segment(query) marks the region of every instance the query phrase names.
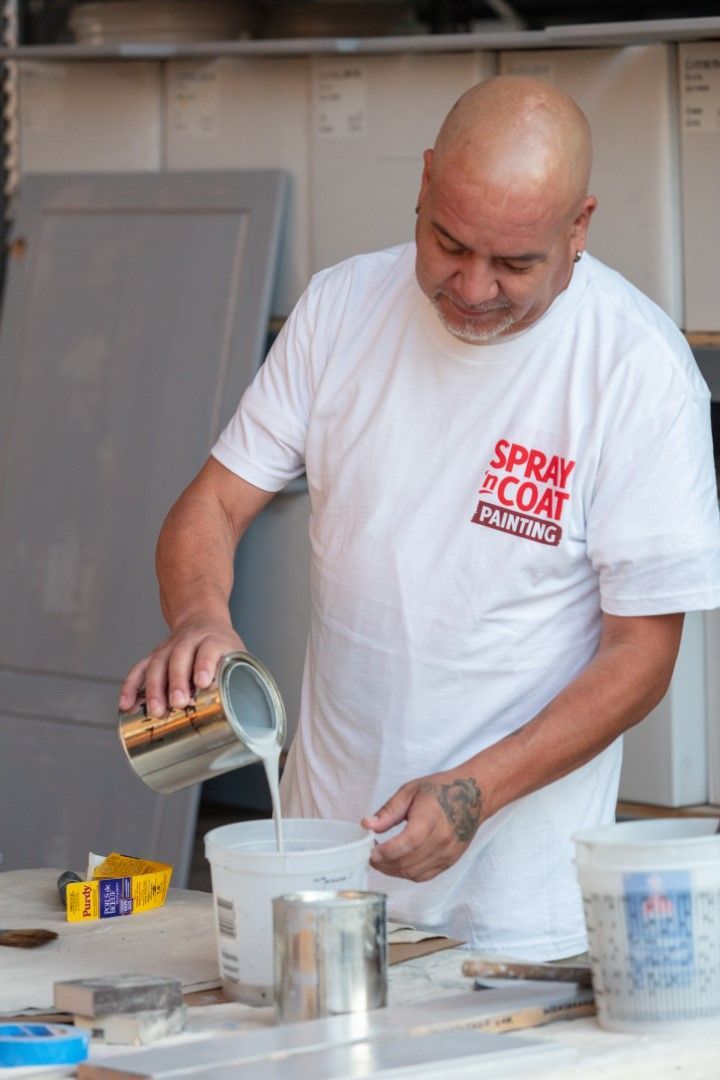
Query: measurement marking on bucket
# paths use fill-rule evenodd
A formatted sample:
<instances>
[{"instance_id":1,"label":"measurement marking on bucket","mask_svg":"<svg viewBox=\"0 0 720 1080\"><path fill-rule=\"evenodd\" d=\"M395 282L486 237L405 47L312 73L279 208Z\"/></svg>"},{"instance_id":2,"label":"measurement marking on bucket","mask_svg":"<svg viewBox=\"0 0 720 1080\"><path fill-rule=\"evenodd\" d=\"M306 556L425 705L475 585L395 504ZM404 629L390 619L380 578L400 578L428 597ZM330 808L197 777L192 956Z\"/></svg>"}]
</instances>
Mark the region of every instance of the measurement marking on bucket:
<instances>
[{"instance_id":1,"label":"measurement marking on bucket","mask_svg":"<svg viewBox=\"0 0 720 1080\"><path fill-rule=\"evenodd\" d=\"M235 982L239 982L239 960L237 956L222 950L220 954L222 967L222 973L223 977L230 979Z\"/></svg>"},{"instance_id":2,"label":"measurement marking on bucket","mask_svg":"<svg viewBox=\"0 0 720 1080\"><path fill-rule=\"evenodd\" d=\"M233 901L218 896L216 899L218 920L218 927L219 933L235 939L236 935L236 922L234 905Z\"/></svg>"}]
</instances>

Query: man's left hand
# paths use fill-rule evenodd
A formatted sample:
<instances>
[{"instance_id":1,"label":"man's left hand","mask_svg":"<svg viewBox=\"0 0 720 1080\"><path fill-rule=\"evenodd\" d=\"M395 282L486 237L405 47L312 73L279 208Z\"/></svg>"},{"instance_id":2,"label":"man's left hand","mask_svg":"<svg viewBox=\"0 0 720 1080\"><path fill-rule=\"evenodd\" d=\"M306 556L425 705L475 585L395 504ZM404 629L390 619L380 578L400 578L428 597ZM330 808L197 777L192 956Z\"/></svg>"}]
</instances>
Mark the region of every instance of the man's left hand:
<instances>
[{"instance_id":1,"label":"man's left hand","mask_svg":"<svg viewBox=\"0 0 720 1080\"><path fill-rule=\"evenodd\" d=\"M374 868L388 875L405 878L418 882L429 880L455 863L465 852L483 818L483 803L481 790L473 778L449 772L441 772L404 784L374 815L363 819L363 827L381 833L405 820L407 825L397 836L375 846L370 861Z\"/></svg>"}]
</instances>

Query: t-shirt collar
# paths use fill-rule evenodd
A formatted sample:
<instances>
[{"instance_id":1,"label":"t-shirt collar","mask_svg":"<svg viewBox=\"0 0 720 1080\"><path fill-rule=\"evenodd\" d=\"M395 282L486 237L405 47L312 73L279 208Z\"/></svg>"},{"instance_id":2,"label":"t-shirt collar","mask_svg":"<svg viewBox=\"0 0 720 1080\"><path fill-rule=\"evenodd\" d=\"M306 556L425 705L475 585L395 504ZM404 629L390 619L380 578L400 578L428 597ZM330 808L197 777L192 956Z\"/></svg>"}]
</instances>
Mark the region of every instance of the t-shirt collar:
<instances>
[{"instance_id":1,"label":"t-shirt collar","mask_svg":"<svg viewBox=\"0 0 720 1080\"><path fill-rule=\"evenodd\" d=\"M432 302L423 292L415 279L419 313L425 328L435 345L448 355L467 362L486 364L503 362L515 355L515 345L522 340L523 346L533 344L536 338L543 337L559 321L563 320L568 312L576 306L587 284L587 270L582 260L573 265L570 281L564 290L557 296L543 315L528 327L515 334L506 335L486 344L478 345L465 342L453 335L441 322Z\"/></svg>"}]
</instances>

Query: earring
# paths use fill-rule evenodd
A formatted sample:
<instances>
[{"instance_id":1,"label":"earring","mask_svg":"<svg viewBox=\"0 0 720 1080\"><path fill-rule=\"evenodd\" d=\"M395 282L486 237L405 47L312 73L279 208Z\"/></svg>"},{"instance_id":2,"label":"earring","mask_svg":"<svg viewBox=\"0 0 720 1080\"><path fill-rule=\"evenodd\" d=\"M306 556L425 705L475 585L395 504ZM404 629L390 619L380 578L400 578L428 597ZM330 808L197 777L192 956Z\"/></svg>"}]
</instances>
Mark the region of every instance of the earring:
<instances>
[{"instance_id":1,"label":"earring","mask_svg":"<svg viewBox=\"0 0 720 1080\"><path fill-rule=\"evenodd\" d=\"M582 250L575 252L574 261L573 259L574 263L575 263L579 262L583 254Z\"/></svg>"}]
</instances>

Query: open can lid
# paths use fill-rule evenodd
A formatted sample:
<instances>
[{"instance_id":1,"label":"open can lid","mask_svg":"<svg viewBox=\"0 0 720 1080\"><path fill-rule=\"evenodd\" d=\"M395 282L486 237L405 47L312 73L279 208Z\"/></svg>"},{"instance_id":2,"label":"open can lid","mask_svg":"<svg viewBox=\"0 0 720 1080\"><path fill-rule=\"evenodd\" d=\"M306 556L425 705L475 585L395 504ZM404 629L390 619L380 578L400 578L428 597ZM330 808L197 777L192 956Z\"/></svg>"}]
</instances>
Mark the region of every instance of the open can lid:
<instances>
[{"instance_id":1,"label":"open can lid","mask_svg":"<svg viewBox=\"0 0 720 1080\"><path fill-rule=\"evenodd\" d=\"M221 659L218 670L218 685L226 717L240 739L251 751L258 742L265 742L274 733L275 740L280 746L284 742L286 731L286 715L281 693L272 675L262 662L249 653L238 651L226 655Z\"/></svg>"}]
</instances>

